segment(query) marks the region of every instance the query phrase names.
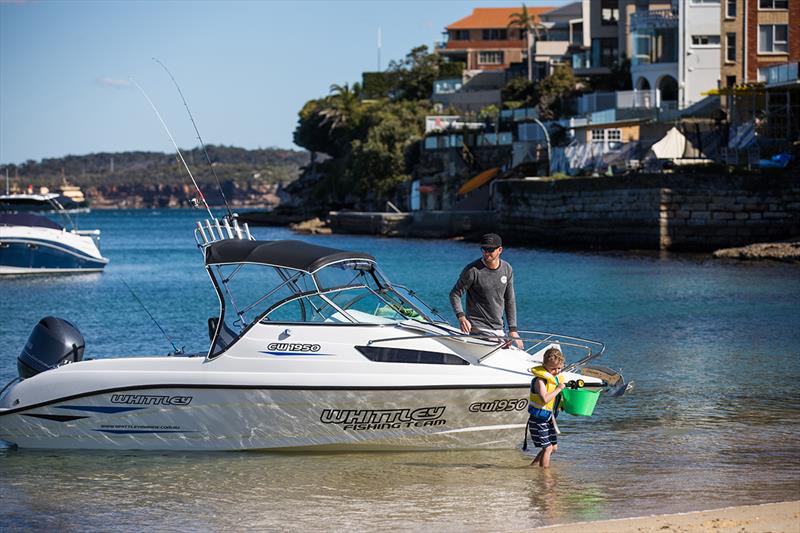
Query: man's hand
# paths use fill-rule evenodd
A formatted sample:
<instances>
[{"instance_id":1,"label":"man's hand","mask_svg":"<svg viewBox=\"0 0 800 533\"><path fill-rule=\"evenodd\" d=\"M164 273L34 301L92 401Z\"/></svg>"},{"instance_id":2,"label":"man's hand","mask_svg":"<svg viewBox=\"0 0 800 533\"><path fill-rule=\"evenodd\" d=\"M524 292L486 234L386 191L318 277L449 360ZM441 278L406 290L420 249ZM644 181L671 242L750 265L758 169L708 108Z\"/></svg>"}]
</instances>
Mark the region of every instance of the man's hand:
<instances>
[{"instance_id":1,"label":"man's hand","mask_svg":"<svg viewBox=\"0 0 800 533\"><path fill-rule=\"evenodd\" d=\"M516 340L513 341L514 345L518 348L522 350L524 349L524 344L522 340L521 340L518 332L516 331L511 331L509 334L510 336L515 338Z\"/></svg>"},{"instance_id":2,"label":"man's hand","mask_svg":"<svg viewBox=\"0 0 800 533\"><path fill-rule=\"evenodd\" d=\"M467 316L461 316L458 318L459 322L460 328L463 333L469 334L471 331L472 327L470 321L465 317Z\"/></svg>"}]
</instances>

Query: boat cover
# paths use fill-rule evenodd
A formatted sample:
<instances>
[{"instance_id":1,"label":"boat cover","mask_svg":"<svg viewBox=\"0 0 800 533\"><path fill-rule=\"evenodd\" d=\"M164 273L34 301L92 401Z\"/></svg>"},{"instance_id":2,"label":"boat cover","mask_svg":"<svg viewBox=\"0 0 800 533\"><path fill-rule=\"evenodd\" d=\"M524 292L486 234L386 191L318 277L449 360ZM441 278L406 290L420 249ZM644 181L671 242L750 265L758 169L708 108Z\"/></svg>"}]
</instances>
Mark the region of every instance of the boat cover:
<instances>
[{"instance_id":1,"label":"boat cover","mask_svg":"<svg viewBox=\"0 0 800 533\"><path fill-rule=\"evenodd\" d=\"M45 217L26 213L4 214L0 213L0 225L13 226L29 226L42 227L60 230L64 228L55 222Z\"/></svg>"},{"instance_id":2,"label":"boat cover","mask_svg":"<svg viewBox=\"0 0 800 533\"><path fill-rule=\"evenodd\" d=\"M237 263L257 263L309 272L313 272L326 265L334 262L351 259L374 261L374 257L366 253L334 249L294 240L268 241L232 239L228 239L212 243L205 250L205 265Z\"/></svg>"}]
</instances>

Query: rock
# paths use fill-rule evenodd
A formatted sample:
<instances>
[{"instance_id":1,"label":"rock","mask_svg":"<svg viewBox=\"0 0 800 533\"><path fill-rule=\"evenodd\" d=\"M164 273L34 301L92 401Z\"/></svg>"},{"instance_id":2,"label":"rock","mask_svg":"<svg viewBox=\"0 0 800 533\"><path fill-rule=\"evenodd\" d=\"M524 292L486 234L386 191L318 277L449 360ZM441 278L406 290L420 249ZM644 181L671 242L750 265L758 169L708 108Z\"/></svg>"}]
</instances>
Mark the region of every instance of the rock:
<instances>
[{"instance_id":1,"label":"rock","mask_svg":"<svg viewBox=\"0 0 800 533\"><path fill-rule=\"evenodd\" d=\"M290 224L290 228L296 232L300 233L315 234L323 234L327 235L332 233L330 228L327 227L326 223L321 220L317 217L297 223Z\"/></svg>"},{"instance_id":2,"label":"rock","mask_svg":"<svg viewBox=\"0 0 800 533\"><path fill-rule=\"evenodd\" d=\"M714 258L729 258L747 260L761 260L768 259L792 262L800 262L800 239L794 239L790 241L773 243L758 243L736 248L727 248L718 250L713 253Z\"/></svg>"}]
</instances>

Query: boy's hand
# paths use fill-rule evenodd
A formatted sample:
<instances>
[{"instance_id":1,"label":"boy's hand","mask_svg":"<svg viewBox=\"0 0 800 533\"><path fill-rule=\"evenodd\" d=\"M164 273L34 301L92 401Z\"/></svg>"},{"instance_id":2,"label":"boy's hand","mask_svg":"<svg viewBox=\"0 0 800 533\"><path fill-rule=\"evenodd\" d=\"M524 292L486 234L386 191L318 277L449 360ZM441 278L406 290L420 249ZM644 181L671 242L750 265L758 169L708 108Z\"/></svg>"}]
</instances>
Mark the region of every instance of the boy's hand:
<instances>
[{"instance_id":1,"label":"boy's hand","mask_svg":"<svg viewBox=\"0 0 800 533\"><path fill-rule=\"evenodd\" d=\"M558 385L556 390L559 392L561 392L565 387L566 389L566 383L563 383L563 382Z\"/></svg>"},{"instance_id":2,"label":"boy's hand","mask_svg":"<svg viewBox=\"0 0 800 533\"><path fill-rule=\"evenodd\" d=\"M470 321L465 317L467 316L461 316L458 318L459 322L460 328L463 333L469 334L471 331L471 325Z\"/></svg>"}]
</instances>

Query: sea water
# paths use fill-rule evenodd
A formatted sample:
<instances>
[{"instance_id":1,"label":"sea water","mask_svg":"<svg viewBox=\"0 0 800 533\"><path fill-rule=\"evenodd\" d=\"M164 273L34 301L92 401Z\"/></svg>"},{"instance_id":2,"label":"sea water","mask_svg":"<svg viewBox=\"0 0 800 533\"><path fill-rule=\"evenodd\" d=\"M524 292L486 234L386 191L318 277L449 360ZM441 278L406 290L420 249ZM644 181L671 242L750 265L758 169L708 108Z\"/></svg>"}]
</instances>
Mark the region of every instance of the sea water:
<instances>
[{"instance_id":1,"label":"sea water","mask_svg":"<svg viewBox=\"0 0 800 533\"><path fill-rule=\"evenodd\" d=\"M602 398L592 418L561 416L559 447L549 471L528 467L535 450L326 454L37 451L0 449L0 529L148 530L355 530L386 531L409 530L466 531L519 529L557 523L800 499L800 266L787 264L724 262L703 256L569 252L507 247L502 256L513 265L520 326L602 340L608 345L602 364L620 369L636 388L621 398ZM0 383L16 377L16 359L35 323L48 314L73 321L86 338L86 358L164 355L173 349L123 283L125 279L178 347L201 352L207 348L207 321L219 307L191 234L202 212L175 210L119 210L80 215L81 229L102 229L101 252L112 261L102 274L0 278ZM453 321L447 294L463 266L480 255L476 244L456 241L387 239L359 236L301 236L282 228L255 228L257 239L295 238L327 246L371 252L391 279L411 287Z\"/></svg>"}]
</instances>

